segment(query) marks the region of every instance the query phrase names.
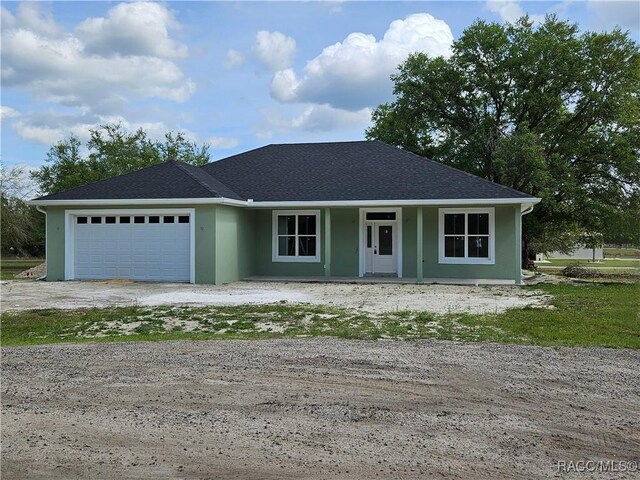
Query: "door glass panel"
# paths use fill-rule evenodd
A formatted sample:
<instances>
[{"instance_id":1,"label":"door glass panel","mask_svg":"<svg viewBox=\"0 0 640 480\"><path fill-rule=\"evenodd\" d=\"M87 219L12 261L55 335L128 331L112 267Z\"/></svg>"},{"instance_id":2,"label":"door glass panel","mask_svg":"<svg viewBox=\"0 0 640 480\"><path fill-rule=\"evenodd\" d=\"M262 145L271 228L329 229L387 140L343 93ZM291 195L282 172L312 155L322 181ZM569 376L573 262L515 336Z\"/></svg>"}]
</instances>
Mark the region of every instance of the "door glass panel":
<instances>
[{"instance_id":1,"label":"door glass panel","mask_svg":"<svg viewBox=\"0 0 640 480\"><path fill-rule=\"evenodd\" d=\"M295 223L296 219L295 215L278 215L278 235L295 235Z\"/></svg>"},{"instance_id":2,"label":"door glass panel","mask_svg":"<svg viewBox=\"0 0 640 480\"><path fill-rule=\"evenodd\" d=\"M468 233L474 235L478 234L483 235L488 235L489 232L488 227L488 214L468 214Z\"/></svg>"},{"instance_id":3,"label":"door glass panel","mask_svg":"<svg viewBox=\"0 0 640 480\"><path fill-rule=\"evenodd\" d=\"M371 248L372 246L372 227L371 225L367 225L367 233L366 248Z\"/></svg>"},{"instance_id":4,"label":"door glass panel","mask_svg":"<svg viewBox=\"0 0 640 480\"><path fill-rule=\"evenodd\" d=\"M488 236L468 236L468 256L471 257L488 258Z\"/></svg>"},{"instance_id":5,"label":"door glass panel","mask_svg":"<svg viewBox=\"0 0 640 480\"><path fill-rule=\"evenodd\" d=\"M445 239L445 257L465 257L464 248L464 236L446 236Z\"/></svg>"},{"instance_id":6,"label":"door glass panel","mask_svg":"<svg viewBox=\"0 0 640 480\"><path fill-rule=\"evenodd\" d=\"M378 239L378 255L393 255L393 238L392 226L379 226Z\"/></svg>"},{"instance_id":7,"label":"door glass panel","mask_svg":"<svg viewBox=\"0 0 640 480\"><path fill-rule=\"evenodd\" d=\"M454 234L459 235L465 233L465 214L463 213L461 214L445 214L445 235Z\"/></svg>"},{"instance_id":8,"label":"door glass panel","mask_svg":"<svg viewBox=\"0 0 640 480\"><path fill-rule=\"evenodd\" d=\"M316 236L300 236L299 239L299 256L307 256L316 257Z\"/></svg>"}]
</instances>

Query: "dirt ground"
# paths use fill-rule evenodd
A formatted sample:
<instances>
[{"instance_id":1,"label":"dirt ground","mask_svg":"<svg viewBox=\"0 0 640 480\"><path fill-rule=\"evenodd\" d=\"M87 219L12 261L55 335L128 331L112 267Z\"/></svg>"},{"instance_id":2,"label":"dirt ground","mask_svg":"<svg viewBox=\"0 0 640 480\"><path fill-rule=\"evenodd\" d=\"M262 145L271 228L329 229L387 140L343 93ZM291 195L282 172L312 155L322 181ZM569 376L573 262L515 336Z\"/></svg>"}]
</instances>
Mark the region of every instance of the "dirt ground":
<instances>
[{"instance_id":1,"label":"dirt ground","mask_svg":"<svg viewBox=\"0 0 640 480\"><path fill-rule=\"evenodd\" d=\"M252 303L298 302L354 308L370 312L378 312L402 310L417 310L438 313L460 312L479 313L495 313L511 308L521 308L527 306L546 306L551 298L547 295L515 286L478 286L395 284L249 282L238 282L221 286L118 281L102 282L58 282L11 281L1 284L1 311L41 308L73 308L136 305L234 305Z\"/></svg>"},{"instance_id":2,"label":"dirt ground","mask_svg":"<svg viewBox=\"0 0 640 480\"><path fill-rule=\"evenodd\" d=\"M354 341L317 339L293 340L77 344L2 348L2 478L234 478L238 479L407 478L547 478L557 476L556 462L586 460L638 460L640 445L640 352L626 350L534 347L430 341ZM578 478L634 478L632 472L612 475L580 474Z\"/></svg>"}]
</instances>

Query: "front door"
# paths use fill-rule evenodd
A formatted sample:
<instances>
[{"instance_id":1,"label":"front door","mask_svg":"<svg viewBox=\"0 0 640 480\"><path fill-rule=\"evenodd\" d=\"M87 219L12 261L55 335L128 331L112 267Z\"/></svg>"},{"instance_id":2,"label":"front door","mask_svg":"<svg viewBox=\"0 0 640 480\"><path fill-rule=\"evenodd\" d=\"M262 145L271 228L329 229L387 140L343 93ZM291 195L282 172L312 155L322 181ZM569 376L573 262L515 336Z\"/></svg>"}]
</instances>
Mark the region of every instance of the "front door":
<instances>
[{"instance_id":1,"label":"front door","mask_svg":"<svg viewBox=\"0 0 640 480\"><path fill-rule=\"evenodd\" d=\"M365 222L366 235L365 242L365 251L366 273L371 274L392 274L397 273L395 223L391 223L382 221L378 222Z\"/></svg>"}]
</instances>

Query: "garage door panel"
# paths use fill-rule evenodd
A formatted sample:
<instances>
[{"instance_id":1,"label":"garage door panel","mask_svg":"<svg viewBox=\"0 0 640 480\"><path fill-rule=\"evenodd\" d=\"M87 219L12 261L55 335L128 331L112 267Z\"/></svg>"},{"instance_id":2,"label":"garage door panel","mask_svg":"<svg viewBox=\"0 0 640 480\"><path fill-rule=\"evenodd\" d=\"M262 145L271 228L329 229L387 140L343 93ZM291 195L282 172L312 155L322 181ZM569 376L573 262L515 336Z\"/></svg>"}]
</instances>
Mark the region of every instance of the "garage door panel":
<instances>
[{"instance_id":1,"label":"garage door panel","mask_svg":"<svg viewBox=\"0 0 640 480\"><path fill-rule=\"evenodd\" d=\"M127 278L135 280L175 281L190 281L191 237L190 224L170 223L152 223L106 224L103 217L102 224L75 224L74 233L74 274L76 279L94 279Z\"/></svg>"}]
</instances>

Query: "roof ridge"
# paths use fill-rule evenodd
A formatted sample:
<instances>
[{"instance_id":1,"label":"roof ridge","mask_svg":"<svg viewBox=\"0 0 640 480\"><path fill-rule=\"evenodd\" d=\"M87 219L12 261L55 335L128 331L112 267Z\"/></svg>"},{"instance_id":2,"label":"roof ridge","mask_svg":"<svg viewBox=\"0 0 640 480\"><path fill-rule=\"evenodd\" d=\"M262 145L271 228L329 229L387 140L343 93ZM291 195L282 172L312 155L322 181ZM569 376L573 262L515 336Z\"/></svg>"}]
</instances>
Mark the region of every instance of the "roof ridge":
<instances>
[{"instance_id":1,"label":"roof ridge","mask_svg":"<svg viewBox=\"0 0 640 480\"><path fill-rule=\"evenodd\" d=\"M499 186L501 188L515 192L519 194L525 194L532 198L535 197L532 195L490 180L484 178L465 171L463 170L423 156L417 154L401 147L395 147L377 139L373 140L393 150L399 150L407 154L414 156L432 163L436 165L465 175L484 182Z\"/></svg>"},{"instance_id":2,"label":"roof ridge","mask_svg":"<svg viewBox=\"0 0 640 480\"><path fill-rule=\"evenodd\" d=\"M221 196L220 193L212 189L209 185L205 184L202 180L196 177L187 167L199 168L197 170L204 172L206 175L211 176L208 172L200 169L199 167L188 164L184 162L180 162L173 160L169 161L175 164L178 168L184 172L201 186L211 193L217 196Z\"/></svg>"}]
</instances>

